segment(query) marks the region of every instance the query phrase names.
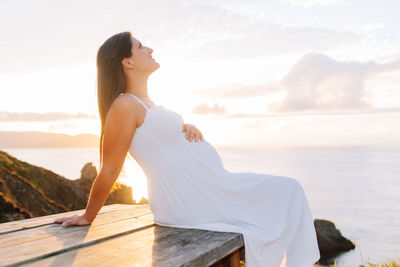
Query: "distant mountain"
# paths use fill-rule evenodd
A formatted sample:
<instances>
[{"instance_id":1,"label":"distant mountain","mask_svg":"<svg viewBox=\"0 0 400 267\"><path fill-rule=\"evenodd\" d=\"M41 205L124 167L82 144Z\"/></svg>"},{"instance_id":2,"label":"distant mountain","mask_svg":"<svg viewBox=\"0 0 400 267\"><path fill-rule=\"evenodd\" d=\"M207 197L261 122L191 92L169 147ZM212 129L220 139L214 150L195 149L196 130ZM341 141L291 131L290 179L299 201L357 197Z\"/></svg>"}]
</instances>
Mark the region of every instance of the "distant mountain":
<instances>
[{"instance_id":1,"label":"distant mountain","mask_svg":"<svg viewBox=\"0 0 400 267\"><path fill-rule=\"evenodd\" d=\"M0 151L0 223L5 222L58 213L81 209L85 209L93 182L97 175L97 171L91 162L86 164L81 171L81 178L76 180L71 180L63 177L51 171L19 160L13 157L6 152ZM105 205L114 204L137 204L132 198L132 188L116 182L113 187L110 194L106 200ZM146 199L142 198L139 204L143 204L148 203Z\"/></svg>"},{"instance_id":2,"label":"distant mountain","mask_svg":"<svg viewBox=\"0 0 400 267\"><path fill-rule=\"evenodd\" d=\"M81 134L73 136L66 134L51 133L45 132L12 132L0 131L0 148L55 148L78 147L99 147L99 137L95 135L91 134Z\"/></svg>"}]
</instances>

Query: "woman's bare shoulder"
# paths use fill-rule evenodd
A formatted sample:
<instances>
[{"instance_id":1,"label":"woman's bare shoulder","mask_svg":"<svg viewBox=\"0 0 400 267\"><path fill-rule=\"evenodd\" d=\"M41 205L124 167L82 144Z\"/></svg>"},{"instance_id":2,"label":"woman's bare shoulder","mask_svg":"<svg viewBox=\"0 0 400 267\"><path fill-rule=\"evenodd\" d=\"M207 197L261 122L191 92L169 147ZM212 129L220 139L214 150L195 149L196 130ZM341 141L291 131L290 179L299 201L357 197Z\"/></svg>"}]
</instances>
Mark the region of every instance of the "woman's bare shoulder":
<instances>
[{"instance_id":1,"label":"woman's bare shoulder","mask_svg":"<svg viewBox=\"0 0 400 267\"><path fill-rule=\"evenodd\" d=\"M131 122L135 122L135 126L139 122L144 115L140 105L135 99L126 95L119 95L113 102L110 107L107 117L107 119L109 118L115 120L115 119L125 121Z\"/></svg>"},{"instance_id":2,"label":"woman's bare shoulder","mask_svg":"<svg viewBox=\"0 0 400 267\"><path fill-rule=\"evenodd\" d=\"M122 95L120 95L113 101L112 105L116 106L119 108L134 110L139 108L140 110L140 105L137 100L130 96L126 94Z\"/></svg>"}]
</instances>

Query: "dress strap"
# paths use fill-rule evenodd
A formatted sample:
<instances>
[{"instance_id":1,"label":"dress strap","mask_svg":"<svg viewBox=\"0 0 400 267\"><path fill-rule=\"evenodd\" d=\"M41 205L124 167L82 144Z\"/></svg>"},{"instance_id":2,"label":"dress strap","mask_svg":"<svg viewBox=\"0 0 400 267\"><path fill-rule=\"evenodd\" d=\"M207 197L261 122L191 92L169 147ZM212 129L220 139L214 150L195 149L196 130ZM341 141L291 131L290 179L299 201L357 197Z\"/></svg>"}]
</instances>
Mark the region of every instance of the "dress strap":
<instances>
[{"instance_id":1,"label":"dress strap","mask_svg":"<svg viewBox=\"0 0 400 267\"><path fill-rule=\"evenodd\" d=\"M143 101L138 98L138 97L131 93L125 93L126 94L128 94L136 98L145 108L146 110L150 109L143 103ZM124 93L119 94L122 95L124 94Z\"/></svg>"}]
</instances>

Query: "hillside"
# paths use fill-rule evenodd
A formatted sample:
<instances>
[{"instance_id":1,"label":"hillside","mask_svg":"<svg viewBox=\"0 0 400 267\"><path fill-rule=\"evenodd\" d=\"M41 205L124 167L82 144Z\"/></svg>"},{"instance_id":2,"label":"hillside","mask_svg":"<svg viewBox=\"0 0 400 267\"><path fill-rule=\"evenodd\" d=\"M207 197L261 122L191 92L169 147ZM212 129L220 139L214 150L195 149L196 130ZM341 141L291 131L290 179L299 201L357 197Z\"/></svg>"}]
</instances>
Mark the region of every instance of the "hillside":
<instances>
[{"instance_id":1,"label":"hillside","mask_svg":"<svg viewBox=\"0 0 400 267\"><path fill-rule=\"evenodd\" d=\"M59 175L51 171L19 160L5 152L0 151L0 222L5 222L52 214L57 213L81 209L85 208L93 181L97 175L97 170L91 163L87 163L82 169L81 174L81 178L76 180L70 180ZM132 197L132 188L116 182L105 204L136 204ZM146 203L143 198L141 203Z\"/></svg>"}]
</instances>

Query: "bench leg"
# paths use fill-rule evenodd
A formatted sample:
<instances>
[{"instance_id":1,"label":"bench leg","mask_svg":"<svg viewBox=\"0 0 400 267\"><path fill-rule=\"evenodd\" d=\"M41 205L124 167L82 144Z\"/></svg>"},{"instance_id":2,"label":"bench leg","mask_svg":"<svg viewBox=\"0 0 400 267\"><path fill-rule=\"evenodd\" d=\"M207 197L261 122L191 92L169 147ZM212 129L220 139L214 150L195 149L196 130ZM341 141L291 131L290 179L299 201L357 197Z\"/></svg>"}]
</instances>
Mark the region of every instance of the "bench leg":
<instances>
[{"instance_id":1,"label":"bench leg","mask_svg":"<svg viewBox=\"0 0 400 267\"><path fill-rule=\"evenodd\" d=\"M231 253L229 266L232 267L240 267L240 258L239 249L236 250L232 253Z\"/></svg>"},{"instance_id":2,"label":"bench leg","mask_svg":"<svg viewBox=\"0 0 400 267\"><path fill-rule=\"evenodd\" d=\"M238 249L234 251L233 252L222 259L211 265L210 267L240 267L240 256L239 249Z\"/></svg>"}]
</instances>

